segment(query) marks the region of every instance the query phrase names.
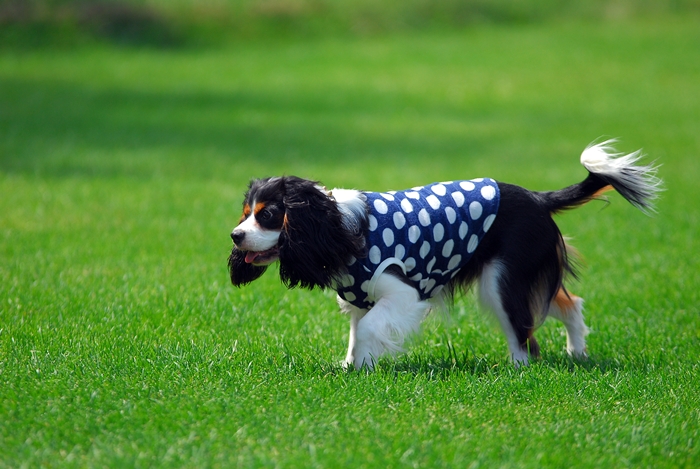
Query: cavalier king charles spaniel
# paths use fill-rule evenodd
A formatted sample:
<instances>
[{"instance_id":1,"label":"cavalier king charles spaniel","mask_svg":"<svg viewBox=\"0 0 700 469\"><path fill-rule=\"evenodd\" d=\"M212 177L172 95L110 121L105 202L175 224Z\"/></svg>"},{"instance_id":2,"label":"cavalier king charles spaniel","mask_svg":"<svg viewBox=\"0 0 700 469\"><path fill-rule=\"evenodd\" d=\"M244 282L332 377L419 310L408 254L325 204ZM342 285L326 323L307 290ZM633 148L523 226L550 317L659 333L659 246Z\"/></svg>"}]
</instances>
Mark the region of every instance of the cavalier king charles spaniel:
<instances>
[{"instance_id":1,"label":"cavalier king charles spaniel","mask_svg":"<svg viewBox=\"0 0 700 469\"><path fill-rule=\"evenodd\" d=\"M610 140L587 147L580 158L589 175L581 182L556 191L537 192L486 178L435 183L400 191L374 192L340 189L329 190L314 181L291 176L252 180L246 193L241 220L231 234L234 244L228 263L232 284L239 287L258 279L270 264L278 261L281 280L289 288L331 288L337 291L340 308L350 316L349 345L344 365L372 369L380 356L400 352L405 338L418 330L422 321L433 308L444 306L456 291L478 283L480 301L495 314L506 337L511 358L516 366L528 364L529 357L538 357L540 349L533 334L548 315L562 321L566 329L568 354L585 359L587 327L582 314L583 300L566 290L562 281L567 274L574 274L572 253L551 215L582 205L613 189L644 212L651 212L661 186L655 167L638 165L640 151L625 155L616 153Z\"/></svg>"}]
</instances>

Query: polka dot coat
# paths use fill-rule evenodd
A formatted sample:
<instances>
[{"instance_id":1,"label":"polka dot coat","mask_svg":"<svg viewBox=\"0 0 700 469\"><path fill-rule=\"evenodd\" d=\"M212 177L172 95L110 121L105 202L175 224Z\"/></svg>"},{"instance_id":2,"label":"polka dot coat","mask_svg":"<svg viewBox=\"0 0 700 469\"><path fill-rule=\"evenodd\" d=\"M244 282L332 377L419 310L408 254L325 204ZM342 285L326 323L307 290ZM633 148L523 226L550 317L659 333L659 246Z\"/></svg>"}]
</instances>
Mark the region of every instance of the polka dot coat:
<instances>
[{"instance_id":1,"label":"polka dot coat","mask_svg":"<svg viewBox=\"0 0 700 469\"><path fill-rule=\"evenodd\" d=\"M437 295L468 261L495 219L499 204L499 187L493 179L484 178L465 181L441 182L404 191L379 192L364 192L369 209L369 226L366 235L369 249L367 258L352 260L348 267L348 272L340 281L338 293L341 298L362 309L370 309L376 301L374 289L378 277L390 265L398 265L411 281L423 300Z\"/></svg>"}]
</instances>

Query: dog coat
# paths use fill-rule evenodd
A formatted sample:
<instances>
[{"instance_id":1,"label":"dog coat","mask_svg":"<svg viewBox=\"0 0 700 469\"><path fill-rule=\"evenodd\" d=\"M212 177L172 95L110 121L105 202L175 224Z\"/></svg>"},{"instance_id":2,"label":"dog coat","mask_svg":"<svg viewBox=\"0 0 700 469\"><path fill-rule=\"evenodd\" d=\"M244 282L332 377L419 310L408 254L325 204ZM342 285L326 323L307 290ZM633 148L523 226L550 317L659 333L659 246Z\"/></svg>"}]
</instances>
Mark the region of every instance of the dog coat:
<instances>
[{"instance_id":1,"label":"dog coat","mask_svg":"<svg viewBox=\"0 0 700 469\"><path fill-rule=\"evenodd\" d=\"M469 260L483 237L494 221L498 210L500 194L497 183L492 179L484 178L465 181L441 182L404 191L376 192L362 192L366 197L369 225L366 235L368 256L361 259L352 259L348 266L348 272L339 281L338 295L360 309L370 309L377 300L374 291L378 277L391 265L399 266L419 293L421 300L436 296Z\"/></svg>"}]
</instances>

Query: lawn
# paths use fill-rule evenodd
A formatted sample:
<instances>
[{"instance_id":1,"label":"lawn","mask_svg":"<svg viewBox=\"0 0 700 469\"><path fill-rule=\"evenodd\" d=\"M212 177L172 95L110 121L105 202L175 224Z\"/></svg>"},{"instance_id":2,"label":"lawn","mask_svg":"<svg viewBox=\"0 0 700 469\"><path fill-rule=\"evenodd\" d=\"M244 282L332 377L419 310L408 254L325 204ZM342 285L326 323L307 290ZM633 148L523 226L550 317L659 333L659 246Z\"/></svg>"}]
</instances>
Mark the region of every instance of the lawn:
<instances>
[{"instance_id":1,"label":"lawn","mask_svg":"<svg viewBox=\"0 0 700 469\"><path fill-rule=\"evenodd\" d=\"M133 49L102 46L0 52L0 468L31 467L696 467L700 466L700 242L700 23L695 17L650 20L475 27L462 31L409 33L349 39L320 38L246 42L208 49ZM284 290L273 271L245 289L231 287L225 265L246 184L253 177L287 173L317 179L330 186L396 190L436 180L487 176L545 191L580 181L586 174L577 159L585 145L598 137L621 137L621 150L643 149L660 164L666 188L655 216L646 217L617 196L556 217L587 261L581 277L570 289L586 299L590 360L578 363L566 357L564 327L549 321L537 334L544 356L527 368L515 369L508 361L505 340L493 322L479 312L472 294L458 300L447 320L429 320L407 354L380 362L375 373L342 371L348 320L338 313L332 292Z\"/></svg>"}]
</instances>

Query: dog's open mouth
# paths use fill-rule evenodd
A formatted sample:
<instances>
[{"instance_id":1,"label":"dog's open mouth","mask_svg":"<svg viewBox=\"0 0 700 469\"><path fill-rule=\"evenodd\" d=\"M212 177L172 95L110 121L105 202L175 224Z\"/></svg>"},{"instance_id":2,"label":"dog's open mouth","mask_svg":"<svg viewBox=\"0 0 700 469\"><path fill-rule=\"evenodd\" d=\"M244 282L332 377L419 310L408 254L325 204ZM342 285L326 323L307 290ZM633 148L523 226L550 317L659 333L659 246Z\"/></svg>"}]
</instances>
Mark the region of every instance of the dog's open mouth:
<instances>
[{"instance_id":1,"label":"dog's open mouth","mask_svg":"<svg viewBox=\"0 0 700 469\"><path fill-rule=\"evenodd\" d=\"M264 251L246 251L245 262L251 264L258 266L268 265L276 261L279 257L279 247L274 247Z\"/></svg>"}]
</instances>

